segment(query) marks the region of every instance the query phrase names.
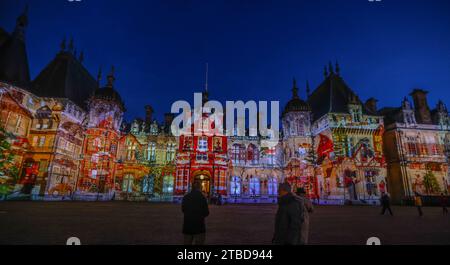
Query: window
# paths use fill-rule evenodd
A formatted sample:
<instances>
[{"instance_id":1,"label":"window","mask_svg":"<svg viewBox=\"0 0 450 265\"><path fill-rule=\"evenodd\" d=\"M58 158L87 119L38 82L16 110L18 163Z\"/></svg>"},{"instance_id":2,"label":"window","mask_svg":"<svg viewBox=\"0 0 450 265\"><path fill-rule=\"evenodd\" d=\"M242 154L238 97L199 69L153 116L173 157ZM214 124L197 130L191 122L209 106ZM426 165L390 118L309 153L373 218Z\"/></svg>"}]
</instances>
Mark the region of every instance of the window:
<instances>
[{"instance_id":1,"label":"window","mask_svg":"<svg viewBox=\"0 0 450 265\"><path fill-rule=\"evenodd\" d=\"M33 136L32 141L32 146L35 147L37 146L39 138L38 136Z\"/></svg>"},{"instance_id":2,"label":"window","mask_svg":"<svg viewBox=\"0 0 450 265\"><path fill-rule=\"evenodd\" d=\"M407 137L407 150L409 155L416 156L419 154L418 145L417 147L416 139L413 137Z\"/></svg>"},{"instance_id":3,"label":"window","mask_svg":"<svg viewBox=\"0 0 450 265\"><path fill-rule=\"evenodd\" d=\"M237 197L241 195L241 178L237 176L233 176L230 183L230 192L231 196L233 196Z\"/></svg>"},{"instance_id":4,"label":"window","mask_svg":"<svg viewBox=\"0 0 450 265\"><path fill-rule=\"evenodd\" d=\"M41 136L39 140L39 147L44 147L45 143L45 136Z\"/></svg>"},{"instance_id":5,"label":"window","mask_svg":"<svg viewBox=\"0 0 450 265\"><path fill-rule=\"evenodd\" d=\"M254 164L258 164L259 160L259 154L258 150L256 146L252 144L251 143L248 147L247 152L247 161L251 164L256 165Z\"/></svg>"},{"instance_id":6,"label":"window","mask_svg":"<svg viewBox=\"0 0 450 265\"><path fill-rule=\"evenodd\" d=\"M276 177L270 177L268 181L268 195L271 196L277 196L278 192L278 185Z\"/></svg>"},{"instance_id":7,"label":"window","mask_svg":"<svg viewBox=\"0 0 450 265\"><path fill-rule=\"evenodd\" d=\"M174 180L172 175L168 175L163 177L163 194L166 195L172 195L173 193L173 185Z\"/></svg>"},{"instance_id":8,"label":"window","mask_svg":"<svg viewBox=\"0 0 450 265\"><path fill-rule=\"evenodd\" d=\"M249 190L251 196L259 196L260 194L260 183L259 178L255 177L250 177Z\"/></svg>"},{"instance_id":9,"label":"window","mask_svg":"<svg viewBox=\"0 0 450 265\"><path fill-rule=\"evenodd\" d=\"M16 125L14 132L17 133L18 133L22 124L22 116L19 115L17 120Z\"/></svg>"},{"instance_id":10,"label":"window","mask_svg":"<svg viewBox=\"0 0 450 265\"><path fill-rule=\"evenodd\" d=\"M156 143L152 142L148 144L147 151L147 160L153 162L157 161L156 160Z\"/></svg>"},{"instance_id":11,"label":"window","mask_svg":"<svg viewBox=\"0 0 450 265\"><path fill-rule=\"evenodd\" d=\"M176 148L174 143L169 143L167 144L166 157L166 161L169 162L173 161L175 157L175 148Z\"/></svg>"},{"instance_id":12,"label":"window","mask_svg":"<svg viewBox=\"0 0 450 265\"><path fill-rule=\"evenodd\" d=\"M197 162L207 162L208 160L208 155L205 153L197 153L196 158Z\"/></svg>"},{"instance_id":13,"label":"window","mask_svg":"<svg viewBox=\"0 0 450 265\"><path fill-rule=\"evenodd\" d=\"M124 176L122 186L122 191L129 193L133 191L134 177L132 176L134 175L128 174Z\"/></svg>"},{"instance_id":14,"label":"window","mask_svg":"<svg viewBox=\"0 0 450 265\"><path fill-rule=\"evenodd\" d=\"M206 136L202 136L198 138L198 150L201 151L207 151L208 149L208 138Z\"/></svg>"}]
</instances>

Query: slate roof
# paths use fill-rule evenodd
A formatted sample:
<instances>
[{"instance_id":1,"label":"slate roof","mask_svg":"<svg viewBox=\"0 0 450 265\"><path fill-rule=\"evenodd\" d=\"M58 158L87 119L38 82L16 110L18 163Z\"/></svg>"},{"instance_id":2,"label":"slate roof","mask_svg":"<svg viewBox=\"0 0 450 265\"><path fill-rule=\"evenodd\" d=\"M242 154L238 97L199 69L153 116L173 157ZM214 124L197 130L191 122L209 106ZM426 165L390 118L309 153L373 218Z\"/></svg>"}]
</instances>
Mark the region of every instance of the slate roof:
<instances>
[{"instance_id":1,"label":"slate roof","mask_svg":"<svg viewBox=\"0 0 450 265\"><path fill-rule=\"evenodd\" d=\"M84 66L75 57L70 51L61 51L56 56L41 72L33 81L31 88L32 92L39 96L46 97L50 97L67 98L71 100L81 107L86 109L86 102L98 86L97 82Z\"/></svg>"},{"instance_id":2,"label":"slate roof","mask_svg":"<svg viewBox=\"0 0 450 265\"><path fill-rule=\"evenodd\" d=\"M366 108L359 98L345 82L342 77L338 74L331 72L326 78L312 93L308 98L308 104L311 106L313 114L313 120L318 120L326 114L329 113L348 113L348 105L351 101L362 106L363 114L370 115L378 115L373 113Z\"/></svg>"}]
</instances>

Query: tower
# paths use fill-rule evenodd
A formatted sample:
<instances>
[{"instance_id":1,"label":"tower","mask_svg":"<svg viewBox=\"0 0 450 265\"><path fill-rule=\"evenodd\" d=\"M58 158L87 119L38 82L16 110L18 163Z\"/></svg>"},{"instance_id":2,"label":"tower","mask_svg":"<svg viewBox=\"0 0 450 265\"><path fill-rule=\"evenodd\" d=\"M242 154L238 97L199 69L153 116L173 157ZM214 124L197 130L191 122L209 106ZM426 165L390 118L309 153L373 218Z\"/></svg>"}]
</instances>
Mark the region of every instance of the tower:
<instances>
[{"instance_id":1,"label":"tower","mask_svg":"<svg viewBox=\"0 0 450 265\"><path fill-rule=\"evenodd\" d=\"M412 93L410 94L413 98L415 111L415 116L418 123L423 124L432 124L431 112L429 106L428 107L427 97L428 91L427 91L420 89L414 89Z\"/></svg>"}]
</instances>

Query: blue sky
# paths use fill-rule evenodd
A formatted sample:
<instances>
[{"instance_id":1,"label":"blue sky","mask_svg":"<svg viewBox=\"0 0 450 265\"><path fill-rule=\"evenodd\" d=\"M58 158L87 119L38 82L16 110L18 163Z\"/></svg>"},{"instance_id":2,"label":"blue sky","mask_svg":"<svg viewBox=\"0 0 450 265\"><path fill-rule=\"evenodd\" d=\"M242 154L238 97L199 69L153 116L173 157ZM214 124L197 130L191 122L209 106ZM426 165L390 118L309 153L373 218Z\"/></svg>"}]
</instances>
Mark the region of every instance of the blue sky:
<instances>
[{"instance_id":1,"label":"blue sky","mask_svg":"<svg viewBox=\"0 0 450 265\"><path fill-rule=\"evenodd\" d=\"M339 61L344 79L363 100L372 97L379 99L379 106L400 106L401 99L417 87L430 91L429 104L433 109L439 98L449 104L450 88L450 0L384 0L377 4L366 0L240 1L201 1L89 0L71 2L64 0L0 0L0 26L9 31L13 30L16 17L29 2L29 26L27 30L27 46L32 77L36 76L55 55L63 38L73 36L77 50L85 53L85 66L95 77L100 65L106 70L115 64L117 76L116 86L127 106L127 120L144 114L144 105L151 103L159 120L175 101L181 99L193 101L193 92L202 91L205 80L205 63L209 62L209 85L211 97L220 100L280 100L282 107L291 97L292 78L296 77L301 89L301 97L305 97L304 84L308 78L313 89L323 80L323 67L330 61Z\"/></svg>"}]
</instances>

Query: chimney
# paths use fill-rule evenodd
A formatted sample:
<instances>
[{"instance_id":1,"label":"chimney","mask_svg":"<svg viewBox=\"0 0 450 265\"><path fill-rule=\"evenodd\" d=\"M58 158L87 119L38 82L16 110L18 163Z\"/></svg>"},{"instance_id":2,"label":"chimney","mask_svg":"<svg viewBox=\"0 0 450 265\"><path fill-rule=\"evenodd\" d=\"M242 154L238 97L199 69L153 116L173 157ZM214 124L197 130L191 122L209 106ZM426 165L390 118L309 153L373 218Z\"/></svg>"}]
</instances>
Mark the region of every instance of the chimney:
<instances>
[{"instance_id":1,"label":"chimney","mask_svg":"<svg viewBox=\"0 0 450 265\"><path fill-rule=\"evenodd\" d=\"M175 117L174 114L170 113L166 113L164 116L164 124L166 128L170 128L171 125Z\"/></svg>"},{"instance_id":2,"label":"chimney","mask_svg":"<svg viewBox=\"0 0 450 265\"><path fill-rule=\"evenodd\" d=\"M146 105L145 108L146 115L145 116L145 122L146 124L150 124L153 120L153 116L152 118L153 113L153 109L150 105Z\"/></svg>"},{"instance_id":3,"label":"chimney","mask_svg":"<svg viewBox=\"0 0 450 265\"><path fill-rule=\"evenodd\" d=\"M379 101L374 98L370 98L366 101L365 105L366 109L375 114L376 112L377 114L377 102Z\"/></svg>"},{"instance_id":4,"label":"chimney","mask_svg":"<svg viewBox=\"0 0 450 265\"><path fill-rule=\"evenodd\" d=\"M410 94L412 97L414 102L415 114L417 122L417 123L422 124L432 124L431 112L429 106L428 107L427 96L428 92L424 90L420 89L414 89L412 93Z\"/></svg>"}]
</instances>

